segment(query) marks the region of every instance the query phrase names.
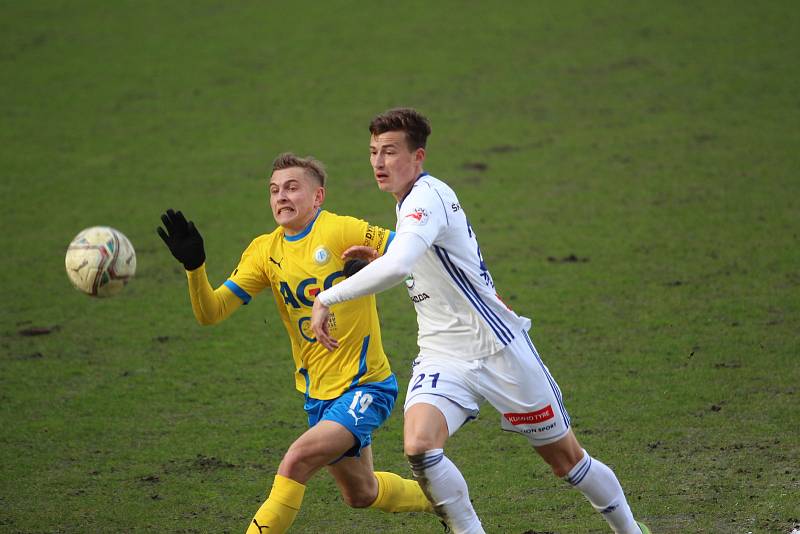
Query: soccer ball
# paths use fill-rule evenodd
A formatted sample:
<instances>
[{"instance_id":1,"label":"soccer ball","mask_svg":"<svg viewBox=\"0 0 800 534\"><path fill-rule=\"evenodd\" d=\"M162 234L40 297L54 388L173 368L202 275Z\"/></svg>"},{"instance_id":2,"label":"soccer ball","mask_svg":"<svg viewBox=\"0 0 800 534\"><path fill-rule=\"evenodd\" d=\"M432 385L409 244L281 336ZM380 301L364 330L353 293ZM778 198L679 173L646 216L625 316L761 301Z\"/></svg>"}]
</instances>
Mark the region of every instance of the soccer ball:
<instances>
[{"instance_id":1,"label":"soccer ball","mask_svg":"<svg viewBox=\"0 0 800 534\"><path fill-rule=\"evenodd\" d=\"M97 297L108 297L119 293L134 275L136 267L136 260L134 248L126 236L114 228L103 226L96 226L82 230L70 243L66 254L65 263L67 275L75 288L89 295Z\"/></svg>"}]
</instances>

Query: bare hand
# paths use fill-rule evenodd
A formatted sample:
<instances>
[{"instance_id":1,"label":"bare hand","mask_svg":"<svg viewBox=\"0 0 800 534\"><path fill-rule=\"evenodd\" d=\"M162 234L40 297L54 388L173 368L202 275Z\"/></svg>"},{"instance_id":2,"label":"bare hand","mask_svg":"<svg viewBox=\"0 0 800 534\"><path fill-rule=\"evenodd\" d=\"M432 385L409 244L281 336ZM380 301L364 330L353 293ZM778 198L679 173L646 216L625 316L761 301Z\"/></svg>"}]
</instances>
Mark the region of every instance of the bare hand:
<instances>
[{"instance_id":1,"label":"bare hand","mask_svg":"<svg viewBox=\"0 0 800 534\"><path fill-rule=\"evenodd\" d=\"M339 345L338 341L330 337L328 325L328 321L330 314L330 308L322 303L318 298L313 303L310 327L316 337L317 341L330 351L335 350Z\"/></svg>"},{"instance_id":2,"label":"bare hand","mask_svg":"<svg viewBox=\"0 0 800 534\"><path fill-rule=\"evenodd\" d=\"M371 262L379 257L378 251L368 246L360 246L356 245L350 247L343 252L341 257L345 260L350 259L362 259Z\"/></svg>"}]
</instances>

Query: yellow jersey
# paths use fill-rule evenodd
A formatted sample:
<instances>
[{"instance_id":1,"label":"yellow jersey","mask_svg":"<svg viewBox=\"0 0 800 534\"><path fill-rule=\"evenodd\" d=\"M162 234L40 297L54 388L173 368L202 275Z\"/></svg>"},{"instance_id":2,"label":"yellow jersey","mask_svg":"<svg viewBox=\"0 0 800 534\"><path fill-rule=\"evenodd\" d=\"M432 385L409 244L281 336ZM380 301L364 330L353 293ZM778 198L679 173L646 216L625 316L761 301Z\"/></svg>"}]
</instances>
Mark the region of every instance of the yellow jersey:
<instances>
[{"instance_id":1,"label":"yellow jersey","mask_svg":"<svg viewBox=\"0 0 800 534\"><path fill-rule=\"evenodd\" d=\"M286 235L281 227L268 234L255 238L244 252L238 265L224 285L246 303L266 287L271 288L282 320L290 339L295 368L296 388L309 397L322 400L336 398L358 384L385 380L391 373L389 362L383 350L375 297L371 295L336 305L331 311L329 322L331 336L339 341L339 347L332 353L317 343L309 326L312 305L317 294L344 279L342 253L349 247L355 245L371 246L382 255L395 235L392 231L371 225L362 220L319 210L315 217L301 233L293 236Z\"/></svg>"}]
</instances>

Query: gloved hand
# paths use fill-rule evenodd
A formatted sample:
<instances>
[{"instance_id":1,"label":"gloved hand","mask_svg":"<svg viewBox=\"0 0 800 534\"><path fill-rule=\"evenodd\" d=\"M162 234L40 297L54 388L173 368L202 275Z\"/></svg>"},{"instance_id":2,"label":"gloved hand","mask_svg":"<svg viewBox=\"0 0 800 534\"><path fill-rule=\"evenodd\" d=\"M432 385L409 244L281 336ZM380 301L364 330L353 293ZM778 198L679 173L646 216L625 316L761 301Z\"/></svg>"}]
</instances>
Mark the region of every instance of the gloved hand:
<instances>
[{"instance_id":1,"label":"gloved hand","mask_svg":"<svg viewBox=\"0 0 800 534\"><path fill-rule=\"evenodd\" d=\"M355 274L367 265L369 264L369 261L359 258L353 258L347 260L344 265L343 270L345 277L349 277Z\"/></svg>"},{"instance_id":2,"label":"gloved hand","mask_svg":"<svg viewBox=\"0 0 800 534\"><path fill-rule=\"evenodd\" d=\"M205 261L205 255L202 237L192 221L187 221L182 212L169 209L160 217L167 231L158 226L157 232L167 246L174 257L183 264L184 268L189 271L199 268Z\"/></svg>"},{"instance_id":3,"label":"gloved hand","mask_svg":"<svg viewBox=\"0 0 800 534\"><path fill-rule=\"evenodd\" d=\"M379 256L378 252L374 248L361 245L353 245L343 252L342 258L346 260L343 269L344 277L349 277L355 274Z\"/></svg>"}]
</instances>

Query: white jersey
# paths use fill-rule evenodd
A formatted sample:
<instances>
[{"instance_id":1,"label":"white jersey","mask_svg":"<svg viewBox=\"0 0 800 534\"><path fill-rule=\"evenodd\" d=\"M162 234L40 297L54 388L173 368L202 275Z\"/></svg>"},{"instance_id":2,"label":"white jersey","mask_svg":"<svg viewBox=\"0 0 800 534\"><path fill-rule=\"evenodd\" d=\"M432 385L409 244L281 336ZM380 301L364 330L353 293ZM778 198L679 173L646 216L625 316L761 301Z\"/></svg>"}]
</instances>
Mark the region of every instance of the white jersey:
<instances>
[{"instance_id":1,"label":"white jersey","mask_svg":"<svg viewBox=\"0 0 800 534\"><path fill-rule=\"evenodd\" d=\"M470 360L486 357L499 351L523 331L530 328L530 320L515 313L502 302L496 292L492 278L483 260L476 237L454 192L448 185L424 172L417 180L411 190L397 205L397 234L411 232L422 238L429 248L414 266L406 285L417 312L420 355L444 355Z\"/></svg>"}]
</instances>

